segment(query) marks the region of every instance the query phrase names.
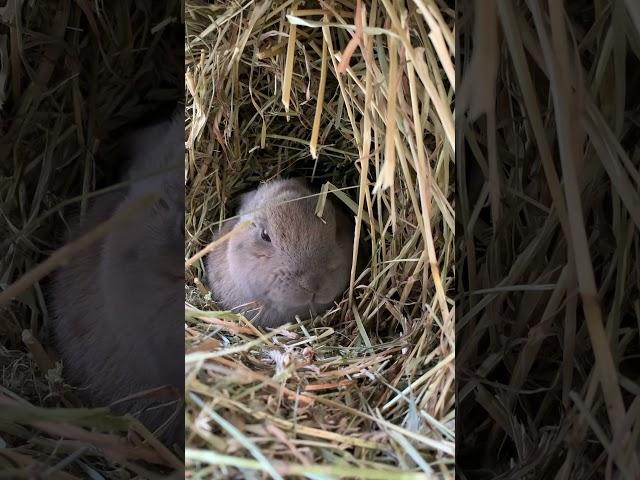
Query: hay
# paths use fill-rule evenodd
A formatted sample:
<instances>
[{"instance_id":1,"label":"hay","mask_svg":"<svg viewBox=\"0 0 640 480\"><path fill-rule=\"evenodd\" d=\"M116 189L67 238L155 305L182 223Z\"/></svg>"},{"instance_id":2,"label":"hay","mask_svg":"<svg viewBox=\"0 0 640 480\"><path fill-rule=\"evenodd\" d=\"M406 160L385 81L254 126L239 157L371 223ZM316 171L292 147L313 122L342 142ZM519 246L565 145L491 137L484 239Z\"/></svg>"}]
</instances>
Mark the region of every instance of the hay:
<instances>
[{"instance_id":1,"label":"hay","mask_svg":"<svg viewBox=\"0 0 640 480\"><path fill-rule=\"evenodd\" d=\"M150 2L137 2L127 7L124 2L35 2L11 1L0 10L2 21L0 28L0 95L2 114L0 149L0 233L0 283L6 295L17 293L17 300L0 306L0 360L2 378L0 390L0 478L34 478L40 474L53 479L92 478L158 478L162 472L181 468L181 456L167 450L134 420L111 416L101 409L87 409L76 400L72 389L63 383L60 369L46 347L46 328L49 317L45 301L46 276L60 259L75 253L77 245L57 251L68 216L84 208L96 189L113 182L113 161L109 155L124 126L135 123L156 111L159 104L180 97L182 57L178 1L150 10Z\"/></svg>"},{"instance_id":2,"label":"hay","mask_svg":"<svg viewBox=\"0 0 640 480\"><path fill-rule=\"evenodd\" d=\"M454 308L450 293L454 276L453 247L453 11L441 2L383 0L379 2L200 2L186 2L187 166L186 258L192 259L208 244L215 229L233 215L232 202L237 193L270 178L304 176L320 184L330 183L356 218L358 237L372 251L362 278L355 279L339 305L321 318L261 333L238 315L219 311L202 282L204 275L201 259L192 260L187 271L187 378L187 473L193 478L378 478L390 479L453 478L454 422Z\"/></svg>"},{"instance_id":3,"label":"hay","mask_svg":"<svg viewBox=\"0 0 640 480\"><path fill-rule=\"evenodd\" d=\"M638 100L640 12L637 2L468 2L460 6L460 48L466 55L456 64L462 75L459 101L458 172L476 172L466 177L476 186L461 183L458 214L464 235L458 236L458 277L459 305L458 358L458 462L468 478L639 478L638 435L638 344L640 220Z\"/></svg>"}]
</instances>

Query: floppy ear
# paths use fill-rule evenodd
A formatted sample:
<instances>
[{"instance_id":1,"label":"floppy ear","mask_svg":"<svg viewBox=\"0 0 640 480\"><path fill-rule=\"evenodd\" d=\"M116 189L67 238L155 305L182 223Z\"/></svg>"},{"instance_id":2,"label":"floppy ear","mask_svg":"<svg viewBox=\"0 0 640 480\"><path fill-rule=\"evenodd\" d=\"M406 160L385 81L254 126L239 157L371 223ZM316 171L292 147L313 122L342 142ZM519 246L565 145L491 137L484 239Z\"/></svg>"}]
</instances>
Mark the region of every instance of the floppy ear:
<instances>
[{"instance_id":1,"label":"floppy ear","mask_svg":"<svg viewBox=\"0 0 640 480\"><path fill-rule=\"evenodd\" d=\"M127 173L128 179L132 181L129 191L134 195L140 195L165 191L175 185L184 185L183 168L184 170L184 122L178 115L172 115L169 119L165 119L161 122L141 129L133 133L130 138L129 154L131 163ZM182 181L176 180L182 176Z\"/></svg>"},{"instance_id":2,"label":"floppy ear","mask_svg":"<svg viewBox=\"0 0 640 480\"><path fill-rule=\"evenodd\" d=\"M248 192L244 193L239 196L239 203L240 205L249 203L253 202L256 196L257 191L255 190Z\"/></svg>"},{"instance_id":3,"label":"floppy ear","mask_svg":"<svg viewBox=\"0 0 640 480\"><path fill-rule=\"evenodd\" d=\"M237 215L244 215L253 209L249 207L255 200L257 192L256 189L252 191L246 192L238 195L234 200L234 209Z\"/></svg>"}]
</instances>

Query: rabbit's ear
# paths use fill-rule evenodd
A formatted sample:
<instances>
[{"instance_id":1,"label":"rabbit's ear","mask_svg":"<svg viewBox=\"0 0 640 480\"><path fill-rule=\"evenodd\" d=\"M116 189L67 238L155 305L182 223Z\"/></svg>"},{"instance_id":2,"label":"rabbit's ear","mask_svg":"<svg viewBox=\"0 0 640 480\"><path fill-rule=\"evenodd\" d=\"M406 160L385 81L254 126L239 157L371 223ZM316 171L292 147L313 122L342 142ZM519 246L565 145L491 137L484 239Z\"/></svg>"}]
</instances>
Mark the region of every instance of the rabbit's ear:
<instances>
[{"instance_id":1,"label":"rabbit's ear","mask_svg":"<svg viewBox=\"0 0 640 480\"><path fill-rule=\"evenodd\" d=\"M237 204L236 209L239 215L243 215L250 212L254 211L257 207L255 204L256 198L258 193L256 189L239 195Z\"/></svg>"},{"instance_id":2,"label":"rabbit's ear","mask_svg":"<svg viewBox=\"0 0 640 480\"><path fill-rule=\"evenodd\" d=\"M239 199L240 201L240 205L245 205L253 202L255 199L257 191L253 190L240 195Z\"/></svg>"},{"instance_id":3,"label":"rabbit's ear","mask_svg":"<svg viewBox=\"0 0 640 480\"><path fill-rule=\"evenodd\" d=\"M130 166L127 172L127 179L131 181L130 195L135 196L166 191L177 187L184 191L184 147L181 140L184 140L184 125L178 116L174 115L170 119L132 133L129 154L131 159Z\"/></svg>"}]
</instances>

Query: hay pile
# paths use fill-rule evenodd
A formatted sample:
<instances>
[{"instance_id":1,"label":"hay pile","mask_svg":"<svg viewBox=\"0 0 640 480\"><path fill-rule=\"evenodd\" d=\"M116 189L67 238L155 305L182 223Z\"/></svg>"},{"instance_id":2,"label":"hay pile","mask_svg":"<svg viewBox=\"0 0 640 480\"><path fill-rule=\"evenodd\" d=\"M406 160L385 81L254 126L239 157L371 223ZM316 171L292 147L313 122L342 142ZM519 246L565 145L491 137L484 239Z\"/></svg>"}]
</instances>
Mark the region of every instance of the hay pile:
<instances>
[{"instance_id":1,"label":"hay pile","mask_svg":"<svg viewBox=\"0 0 640 480\"><path fill-rule=\"evenodd\" d=\"M533 479L640 478L639 437L640 386L638 372L640 299L640 162L638 108L640 97L640 8L638 2L494 2L464 2L460 5L461 17L457 24L463 58L455 66L462 75L457 112L480 115L458 121L458 172L474 170L481 181L467 187L461 174L457 217L465 235L458 235L458 291L469 293L460 296L458 328L458 460L468 478L514 478Z\"/></svg>"},{"instance_id":2,"label":"hay pile","mask_svg":"<svg viewBox=\"0 0 640 480\"><path fill-rule=\"evenodd\" d=\"M187 451L187 472L195 478L297 478L429 479L453 477L454 429L454 306L449 294L453 285L453 96L453 11L442 2L385 0L369 2L201 2L186 2L187 169L186 257L190 259L206 246L219 223L233 215L232 200L236 193L270 178L304 176L320 184L330 183L357 219L359 239L372 248L366 271L338 306L321 318L265 333L257 330L238 315L220 312L202 284L203 266L199 260L187 271Z\"/></svg>"},{"instance_id":3,"label":"hay pile","mask_svg":"<svg viewBox=\"0 0 640 480\"><path fill-rule=\"evenodd\" d=\"M123 126L143 119L158 109L158 105L182 95L183 36L179 0L151 9L151 2L94 2L33 2L11 1L0 9L0 101L1 105L0 174L0 283L2 290L18 281L22 282L17 300L0 306L0 477L5 478L35 478L39 473L53 479L157 477L155 473L181 467L181 457L157 445L127 442L127 428L140 430L133 421L111 417L101 410L89 410L75 400L73 390L63 383L59 366L46 350L46 328L49 317L44 297L47 279L33 270L59 247L67 218L86 205L87 195L113 181L113 163L109 153ZM52 267L46 264L43 273Z\"/></svg>"}]
</instances>

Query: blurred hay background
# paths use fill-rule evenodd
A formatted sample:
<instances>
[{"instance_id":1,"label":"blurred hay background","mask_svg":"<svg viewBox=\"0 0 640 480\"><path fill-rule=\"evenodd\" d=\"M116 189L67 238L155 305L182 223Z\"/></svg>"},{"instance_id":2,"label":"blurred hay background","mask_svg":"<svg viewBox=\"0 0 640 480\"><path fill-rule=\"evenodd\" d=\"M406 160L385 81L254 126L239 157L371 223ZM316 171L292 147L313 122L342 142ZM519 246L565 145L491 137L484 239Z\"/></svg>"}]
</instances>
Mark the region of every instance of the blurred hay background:
<instances>
[{"instance_id":1,"label":"blurred hay background","mask_svg":"<svg viewBox=\"0 0 640 480\"><path fill-rule=\"evenodd\" d=\"M584 479L640 479L640 378L639 374L640 262L640 150L639 146L640 10L639 2L465 1L459 4L457 69L461 75L457 121L459 199L456 218L464 235L457 235L458 292L465 292L458 300L457 470L461 478Z\"/></svg>"},{"instance_id":2,"label":"blurred hay background","mask_svg":"<svg viewBox=\"0 0 640 480\"><path fill-rule=\"evenodd\" d=\"M335 309L320 318L271 332L259 332L239 316L218 311L205 286L202 262L197 262L187 271L187 451L187 473L193 478L321 478L406 479L453 478L454 428L454 306L450 295L454 277L453 242L453 184L454 12L445 2L417 0L362 1L186 2L187 169L186 258L191 258L207 245L215 229L234 214L233 200L237 193L274 177L305 176L319 185L330 182L356 218L360 240L372 248L366 271Z\"/></svg>"},{"instance_id":3,"label":"blurred hay background","mask_svg":"<svg viewBox=\"0 0 640 480\"><path fill-rule=\"evenodd\" d=\"M180 457L157 445L140 442L140 434L127 440L127 429L143 432L136 422L110 417L102 410L89 410L75 400L72 389L63 383L60 367L45 349L48 315L45 302L46 278L33 277L34 268L60 246L67 217L86 206L87 195L113 182L116 164L110 154L126 127L149 119L155 112L182 97L183 33L180 2L165 2L152 8L152 1L124 2L25 2L15 0L0 8L0 214L0 285L3 289L20 279L26 282L17 300L0 307L0 478L100 479L157 478L172 468L180 468Z\"/></svg>"}]
</instances>

